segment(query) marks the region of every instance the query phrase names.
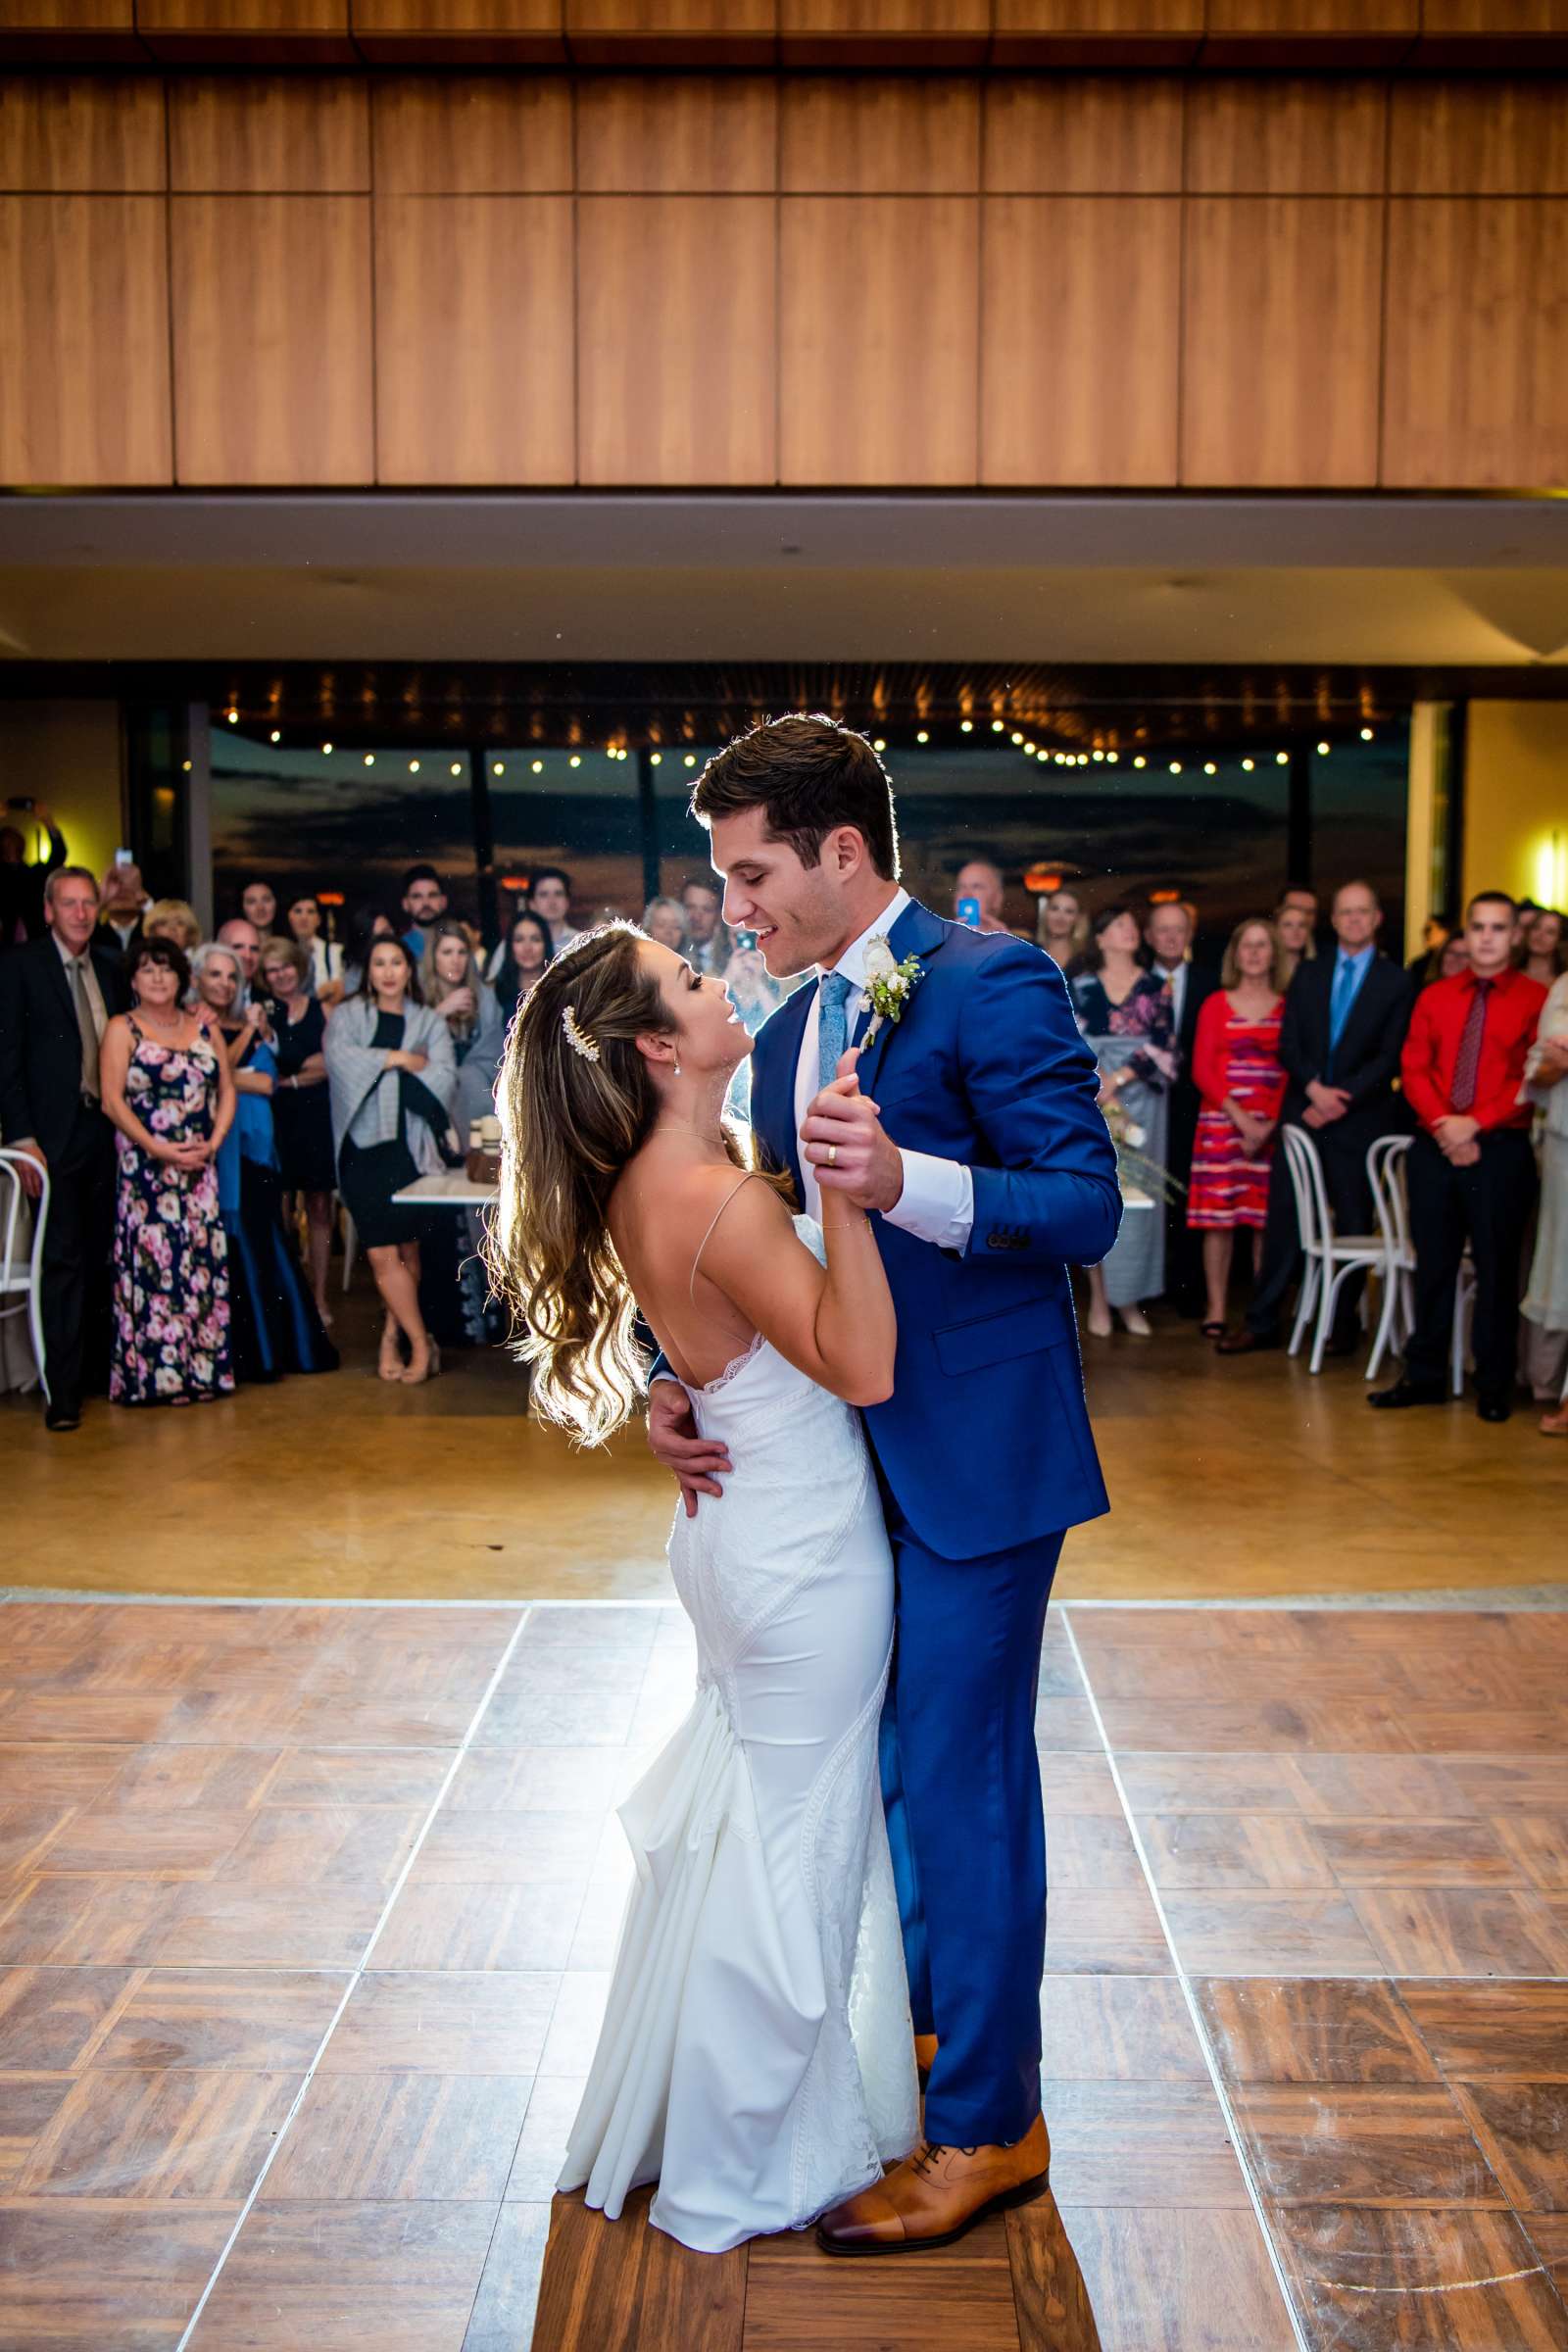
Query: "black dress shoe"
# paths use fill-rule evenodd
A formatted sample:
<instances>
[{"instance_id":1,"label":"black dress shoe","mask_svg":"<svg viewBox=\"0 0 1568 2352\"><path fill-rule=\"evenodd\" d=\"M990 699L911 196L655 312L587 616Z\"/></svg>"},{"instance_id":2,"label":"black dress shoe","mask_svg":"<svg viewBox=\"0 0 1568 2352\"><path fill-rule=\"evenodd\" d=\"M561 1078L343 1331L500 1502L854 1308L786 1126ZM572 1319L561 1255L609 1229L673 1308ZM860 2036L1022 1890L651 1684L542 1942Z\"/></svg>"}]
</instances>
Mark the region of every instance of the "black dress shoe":
<instances>
[{"instance_id":1,"label":"black dress shoe","mask_svg":"<svg viewBox=\"0 0 1568 2352\"><path fill-rule=\"evenodd\" d=\"M1278 1330L1260 1334L1245 1324L1241 1329L1227 1334L1216 1343L1216 1353L1223 1356L1277 1349L1281 1344Z\"/></svg>"},{"instance_id":2,"label":"black dress shoe","mask_svg":"<svg viewBox=\"0 0 1568 2352\"><path fill-rule=\"evenodd\" d=\"M1489 1396L1484 1395L1478 1399L1477 1410L1478 1417L1487 1423L1503 1423L1510 1418L1512 1408L1510 1400L1506 1396L1494 1395Z\"/></svg>"},{"instance_id":3,"label":"black dress shoe","mask_svg":"<svg viewBox=\"0 0 1568 2352\"><path fill-rule=\"evenodd\" d=\"M1401 1409L1408 1406L1442 1404L1447 1401L1448 1393L1442 1382L1414 1382L1401 1377L1392 1388L1370 1395L1367 1400L1372 1407L1387 1409Z\"/></svg>"},{"instance_id":4,"label":"black dress shoe","mask_svg":"<svg viewBox=\"0 0 1568 2352\"><path fill-rule=\"evenodd\" d=\"M57 1434L76 1431L80 1425L80 1407L55 1400L46 1405L44 1418L46 1430Z\"/></svg>"}]
</instances>

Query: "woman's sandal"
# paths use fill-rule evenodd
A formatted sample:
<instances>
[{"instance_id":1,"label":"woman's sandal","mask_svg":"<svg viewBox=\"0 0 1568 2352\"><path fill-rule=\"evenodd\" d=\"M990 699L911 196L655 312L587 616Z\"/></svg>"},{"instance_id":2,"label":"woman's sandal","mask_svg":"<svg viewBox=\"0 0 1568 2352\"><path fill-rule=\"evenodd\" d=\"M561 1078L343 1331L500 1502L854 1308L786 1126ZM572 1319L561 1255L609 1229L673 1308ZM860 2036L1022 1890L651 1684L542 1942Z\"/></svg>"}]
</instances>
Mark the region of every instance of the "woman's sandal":
<instances>
[{"instance_id":1,"label":"woman's sandal","mask_svg":"<svg viewBox=\"0 0 1568 2352\"><path fill-rule=\"evenodd\" d=\"M1200 1335L1210 1341L1217 1341L1225 1335L1227 1325L1222 1321L1203 1321L1200 1327Z\"/></svg>"},{"instance_id":2,"label":"woman's sandal","mask_svg":"<svg viewBox=\"0 0 1568 2352\"><path fill-rule=\"evenodd\" d=\"M441 1368L439 1346L432 1340L428 1345L427 1360L423 1368L416 1371L411 1366L403 1370L401 1378L404 1385L420 1385L440 1374Z\"/></svg>"}]
</instances>

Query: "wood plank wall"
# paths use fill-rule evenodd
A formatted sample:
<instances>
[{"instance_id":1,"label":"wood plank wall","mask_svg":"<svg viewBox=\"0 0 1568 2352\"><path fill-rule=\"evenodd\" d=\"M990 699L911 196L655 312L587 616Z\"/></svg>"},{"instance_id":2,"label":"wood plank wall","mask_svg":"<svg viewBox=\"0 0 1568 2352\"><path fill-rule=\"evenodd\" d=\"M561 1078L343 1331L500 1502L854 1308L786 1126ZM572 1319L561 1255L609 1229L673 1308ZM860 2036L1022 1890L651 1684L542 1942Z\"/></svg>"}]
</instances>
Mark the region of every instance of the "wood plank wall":
<instances>
[{"instance_id":1,"label":"wood plank wall","mask_svg":"<svg viewBox=\"0 0 1568 2352\"><path fill-rule=\"evenodd\" d=\"M1568 487L1568 82L1560 78L1123 73L911 75L356 72L0 76L0 481L13 486L516 485L1523 489ZM912 14L957 24L965 0L907 0ZM215 0L158 0L172 16Z\"/></svg>"}]
</instances>

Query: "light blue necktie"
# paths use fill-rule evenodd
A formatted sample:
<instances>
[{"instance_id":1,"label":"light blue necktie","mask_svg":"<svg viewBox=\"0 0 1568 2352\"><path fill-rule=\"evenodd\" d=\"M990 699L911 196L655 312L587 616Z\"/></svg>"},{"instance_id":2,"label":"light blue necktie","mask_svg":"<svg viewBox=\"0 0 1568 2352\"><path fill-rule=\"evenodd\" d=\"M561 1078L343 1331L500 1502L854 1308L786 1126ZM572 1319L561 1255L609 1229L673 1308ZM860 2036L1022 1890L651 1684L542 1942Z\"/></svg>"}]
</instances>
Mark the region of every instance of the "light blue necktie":
<instances>
[{"instance_id":1,"label":"light blue necktie","mask_svg":"<svg viewBox=\"0 0 1568 2352\"><path fill-rule=\"evenodd\" d=\"M834 1081L838 1061L846 1050L848 1041L847 1005L856 986L846 975L835 971L823 975L819 990L819 1085L825 1087Z\"/></svg>"},{"instance_id":2,"label":"light blue necktie","mask_svg":"<svg viewBox=\"0 0 1568 2352\"><path fill-rule=\"evenodd\" d=\"M1336 973L1331 1001L1330 1047L1331 1059L1337 1049L1356 991L1358 966L1348 957L1342 954Z\"/></svg>"}]
</instances>

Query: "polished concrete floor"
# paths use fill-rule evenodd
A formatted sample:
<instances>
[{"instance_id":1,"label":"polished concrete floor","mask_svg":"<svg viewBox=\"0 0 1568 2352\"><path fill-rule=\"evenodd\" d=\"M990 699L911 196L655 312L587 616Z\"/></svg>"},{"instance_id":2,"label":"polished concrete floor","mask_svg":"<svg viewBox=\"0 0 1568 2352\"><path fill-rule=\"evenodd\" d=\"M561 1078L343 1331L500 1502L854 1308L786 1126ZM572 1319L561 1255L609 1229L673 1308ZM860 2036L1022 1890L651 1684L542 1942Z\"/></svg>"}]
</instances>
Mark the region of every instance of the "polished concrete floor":
<instances>
[{"instance_id":1,"label":"polished concrete floor","mask_svg":"<svg viewBox=\"0 0 1568 2352\"><path fill-rule=\"evenodd\" d=\"M373 1378L373 1319L364 1287L339 1309L344 1369L179 1412L93 1406L75 1436L44 1440L32 1399L0 1397L0 1486L8 1510L0 1581L24 1588L122 1592L378 1598L569 1599L670 1597L664 1556L671 1490L635 1430L602 1452L582 1453L526 1419L524 1376L501 1353L452 1355L440 1380L412 1391ZM1209 1598L1465 1590L1568 1581L1561 1526L1568 1445L1541 1438L1528 1408L1501 1429L1483 1426L1465 1403L1392 1416L1369 1412L1359 1365L1335 1361L1316 1379L1282 1354L1220 1361L1188 1325L1169 1321L1149 1341L1085 1342L1091 1404L1114 1510L1068 1540L1057 1592L1077 1597Z\"/></svg>"},{"instance_id":2,"label":"polished concrete floor","mask_svg":"<svg viewBox=\"0 0 1568 2352\"><path fill-rule=\"evenodd\" d=\"M368 2339L399 2352L1564 2352L1568 2321L1568 1611L1063 1605L1051 1614L1038 1723L1053 1862L1042 2092L1054 2145L1051 2197L915 2262L833 2263L794 2236L712 2260L688 2256L630 2216L613 2227L551 2190L603 1999L627 1865L612 1804L688 1703L693 1653L680 1612L661 1604L504 1606L133 1603L14 1599L0 1616L0 2347L16 2352L354 2352Z\"/></svg>"}]
</instances>

